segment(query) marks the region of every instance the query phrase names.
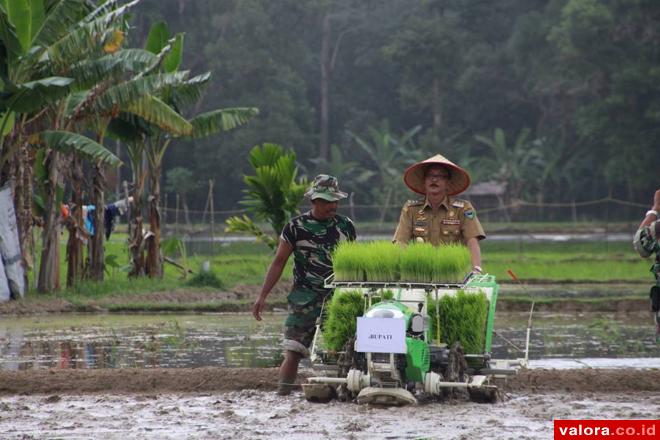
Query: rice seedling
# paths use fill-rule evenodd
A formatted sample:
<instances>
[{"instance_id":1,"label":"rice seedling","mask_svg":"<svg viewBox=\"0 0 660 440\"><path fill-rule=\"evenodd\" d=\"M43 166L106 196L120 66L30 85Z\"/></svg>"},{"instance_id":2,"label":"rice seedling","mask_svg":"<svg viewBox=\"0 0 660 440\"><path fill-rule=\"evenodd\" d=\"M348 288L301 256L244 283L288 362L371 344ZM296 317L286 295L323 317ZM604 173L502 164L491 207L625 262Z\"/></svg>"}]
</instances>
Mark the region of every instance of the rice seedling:
<instances>
[{"instance_id":1,"label":"rice seedling","mask_svg":"<svg viewBox=\"0 0 660 440\"><path fill-rule=\"evenodd\" d=\"M396 281L399 277L399 258L401 251L401 247L388 241L375 241L364 244L364 264L367 281Z\"/></svg>"},{"instance_id":2,"label":"rice seedling","mask_svg":"<svg viewBox=\"0 0 660 440\"><path fill-rule=\"evenodd\" d=\"M380 292L380 296L383 301L391 300L394 298L394 294L395 295L393 291L388 289L389 290L384 290Z\"/></svg>"},{"instance_id":3,"label":"rice seedling","mask_svg":"<svg viewBox=\"0 0 660 440\"><path fill-rule=\"evenodd\" d=\"M334 251L332 257L335 280L340 281L365 281L365 247L363 243L359 243L355 241L341 241Z\"/></svg>"},{"instance_id":4,"label":"rice seedling","mask_svg":"<svg viewBox=\"0 0 660 440\"><path fill-rule=\"evenodd\" d=\"M327 313L327 318L324 323L323 330L323 336L326 346L329 350L338 351L342 350L347 340L355 335L357 323L357 318L363 314L364 310L364 298L362 293L357 290L340 291L335 292L328 306Z\"/></svg>"},{"instance_id":5,"label":"rice seedling","mask_svg":"<svg viewBox=\"0 0 660 440\"><path fill-rule=\"evenodd\" d=\"M450 346L456 341L460 342L466 353L474 354L483 352L485 341L485 332L489 303L484 293L466 293L462 291L458 291L456 296L443 296L439 302L439 323L440 341ZM436 311L436 303L432 296L429 296L428 312L432 325L433 340L437 340L438 334Z\"/></svg>"},{"instance_id":6,"label":"rice seedling","mask_svg":"<svg viewBox=\"0 0 660 440\"><path fill-rule=\"evenodd\" d=\"M453 281L456 282L462 281L471 268L471 259L469 251L466 247L460 244L449 243L439 247L439 253L437 269L439 280Z\"/></svg>"},{"instance_id":7,"label":"rice seedling","mask_svg":"<svg viewBox=\"0 0 660 440\"><path fill-rule=\"evenodd\" d=\"M412 243L402 251L400 261L401 280L415 282L460 282L469 271L470 259L469 251L464 246L451 244L435 247L428 243Z\"/></svg>"}]
</instances>

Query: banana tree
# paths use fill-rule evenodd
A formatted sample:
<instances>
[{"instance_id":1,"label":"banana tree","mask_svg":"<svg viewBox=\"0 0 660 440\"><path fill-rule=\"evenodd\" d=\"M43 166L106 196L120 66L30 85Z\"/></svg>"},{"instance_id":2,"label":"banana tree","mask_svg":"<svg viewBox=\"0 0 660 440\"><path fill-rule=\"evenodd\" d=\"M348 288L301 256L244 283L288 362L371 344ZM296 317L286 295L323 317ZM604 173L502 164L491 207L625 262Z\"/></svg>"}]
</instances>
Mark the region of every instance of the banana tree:
<instances>
[{"instance_id":1,"label":"banana tree","mask_svg":"<svg viewBox=\"0 0 660 440\"><path fill-rule=\"evenodd\" d=\"M72 57L82 60L66 67L69 74L74 77L74 93L68 96L60 113L65 127L70 130L95 132L99 144L103 143L108 124L119 111L124 110L137 114L155 123L170 126L189 125L165 105L158 106L151 94L184 78L185 72L175 75L152 74L167 52L158 57L145 51L129 50L120 51L128 26L122 16L129 8L123 7L109 7L107 12L95 19L97 11L93 11L83 21L100 21L100 25L93 28L96 44L90 44L90 51L73 53ZM89 241L89 261L88 274L92 279L101 280L104 274L103 232L104 228L105 185L104 162L92 161L93 172L92 203L97 208L93 212L95 232ZM75 184L83 178L79 158L74 156L71 179L73 183L73 201L77 208L73 210L70 239L67 248L69 258L67 284L72 285L83 275L82 242L79 236L84 233L82 225L82 193L80 185ZM60 67L62 63L53 63L54 68ZM83 26L83 35L88 30ZM61 49L57 54L63 56Z\"/></svg>"},{"instance_id":2,"label":"banana tree","mask_svg":"<svg viewBox=\"0 0 660 440\"><path fill-rule=\"evenodd\" d=\"M145 153L150 184L149 217L151 238L147 245L146 271L150 277L162 277L162 257L160 247L161 238L160 187L163 157L175 138L197 139L214 135L221 132L231 130L246 123L259 113L256 108L229 108L214 110L194 116L189 120L190 130L182 132L151 123L149 129L145 131ZM183 33L170 37L166 24L161 22L151 27L147 40L146 50L155 53L160 53L169 45L171 50L158 67L160 72L173 75L178 73L183 54ZM208 72L165 88L157 99L152 97L164 106L169 106L171 113L178 115L182 108L196 103L202 99L202 93L211 78Z\"/></svg>"},{"instance_id":3,"label":"banana tree","mask_svg":"<svg viewBox=\"0 0 660 440\"><path fill-rule=\"evenodd\" d=\"M111 122L121 112L177 134L185 134L190 132L192 128L188 122L155 96L162 89L182 81L187 77L187 72L178 72L174 74L153 73L155 66L162 62L170 48L166 48L163 52L157 55L131 49L118 53L109 59L114 63L112 69L122 73L124 77L131 75L126 81L114 81L117 83L96 95L93 88L85 92L89 102L80 102L77 107L82 109L77 118L90 121L101 143ZM98 232L90 240L90 261L89 274L91 278L99 280L104 276L103 232L104 226L103 210L95 209L95 227ZM94 163L93 200L95 206L105 207L104 195L106 178L103 164ZM142 169L134 163L142 160L142 152L144 145L141 140L132 144L132 150L136 150L131 155L134 173ZM130 244L132 250L138 249L142 244L138 241ZM133 229L140 232L141 223ZM137 175L135 181L142 181L141 177ZM140 196L136 198L139 209Z\"/></svg>"},{"instance_id":4,"label":"banana tree","mask_svg":"<svg viewBox=\"0 0 660 440\"><path fill-rule=\"evenodd\" d=\"M115 166L119 166L120 160L102 145L80 134L64 131L46 130L30 136L30 144L46 147L49 151L47 161L48 179L45 183L46 193L45 208L46 216L44 228L43 244L37 289L43 292L49 292L59 289L59 221L58 217L59 211L57 196L57 189L60 177L59 160L59 153L73 153L84 157L92 161L106 163Z\"/></svg>"},{"instance_id":5,"label":"banana tree","mask_svg":"<svg viewBox=\"0 0 660 440\"><path fill-rule=\"evenodd\" d=\"M492 138L479 135L475 136L476 140L488 147L492 154L482 159L486 167L492 170L491 178L497 181L506 183L507 190L506 203L520 199L525 186L537 181L541 177L543 169L543 159L538 141L530 139L531 130L527 128L521 129L513 143L508 143L504 131L500 128L496 128Z\"/></svg>"},{"instance_id":6,"label":"banana tree","mask_svg":"<svg viewBox=\"0 0 660 440\"><path fill-rule=\"evenodd\" d=\"M377 184L373 187L378 189L375 198L380 200L383 207L380 218L382 224L392 199L403 189L399 176L405 167L420 159L421 151L414 145L414 137L421 130L421 126L416 126L406 132L400 137L391 133L388 122L384 120L379 127L369 127L367 131L368 136L361 137L349 132L349 135L366 154L371 162L372 168L376 170Z\"/></svg>"},{"instance_id":7,"label":"banana tree","mask_svg":"<svg viewBox=\"0 0 660 440\"><path fill-rule=\"evenodd\" d=\"M0 51L0 70L3 74L0 83L0 184L10 183L13 189L15 209L17 214L19 239L24 270L31 267L29 243L32 235L32 216L33 170L31 156L28 150L27 138L34 126L38 126L45 113L44 109L68 93L73 79L43 72L40 68L44 63L38 63L37 48L46 46L52 42L52 29L54 25L66 27L75 21L69 17L76 14L75 5L69 5L67 14L61 13L66 9L54 7L46 12L43 2L22 0L1 0L0 5L0 42L4 50ZM57 164L57 156L48 158Z\"/></svg>"},{"instance_id":8,"label":"banana tree","mask_svg":"<svg viewBox=\"0 0 660 440\"><path fill-rule=\"evenodd\" d=\"M93 242L92 263L97 262L102 275L103 183L102 168L106 162L116 166L119 162L114 156L108 161L97 155L85 156L95 149L104 150L102 143L109 120L123 108L156 124L167 126L181 124L190 125L167 106L155 104L151 96L164 87L179 82L187 76L186 72L169 75L155 72L164 57L158 57L146 51L120 50L127 26L122 16L139 1L132 1L120 6L118 1L105 1L96 10L89 7L90 3L83 0L63 0L50 3L43 24L32 41L35 45L24 55L15 59L21 62L13 65L16 72L5 82L2 106L22 116L21 123L13 132L30 135L32 142L50 149L45 156L48 167L45 203L46 213L44 243L39 288L48 291L55 289L60 285L56 276L58 264L56 231L58 227L56 195L61 172L59 156L61 149L74 156L72 181L78 181L80 177L79 156L89 159L95 168L93 204L99 207L96 211L96 234ZM60 132L96 131L98 143L86 138L41 136L39 130L30 129L45 124L41 121L53 122ZM17 28L11 21L22 22L23 15L0 10L0 30L6 46L15 43L14 35ZM80 239L70 239L69 253L73 262L69 265L71 272L68 278L73 281L80 275L81 259ZM22 144L13 140L3 143L3 164ZM74 209L72 231L82 230L81 209ZM74 187L74 200L77 206L83 205L79 187ZM37 14L39 7L28 8L24 15ZM8 111L3 114L3 126L11 120ZM44 76L35 81L23 81L31 75ZM39 0L30 0L30 6L39 5ZM68 77L55 76L59 72L66 72ZM21 1L9 3L15 7Z\"/></svg>"},{"instance_id":9,"label":"banana tree","mask_svg":"<svg viewBox=\"0 0 660 440\"><path fill-rule=\"evenodd\" d=\"M0 38L4 47L2 62L3 79L0 86L2 93L0 100L0 131L2 150L0 156L0 178L3 182L9 180L13 186L18 216L19 234L24 267L29 266L27 245L30 241L32 217L31 209L32 179L33 170L27 141L55 119L55 128L62 128L55 115L61 108L62 99L70 93L73 79L63 75L56 68L56 47L62 47L74 36L87 35L98 34L107 5L93 10L90 2L71 0L48 2L41 0L3 0L0 4ZM41 265L44 271L50 266L59 266L58 249L48 249L53 246L59 248L57 241L57 214L59 210L55 202L60 171L59 153L53 151L46 154L49 180L45 183L46 230L44 236L44 255L50 260L48 265ZM40 277L43 290L50 290L59 286L58 270L49 270L48 281L44 281L43 272ZM90 38L80 38L76 46L77 50L88 47Z\"/></svg>"}]
</instances>

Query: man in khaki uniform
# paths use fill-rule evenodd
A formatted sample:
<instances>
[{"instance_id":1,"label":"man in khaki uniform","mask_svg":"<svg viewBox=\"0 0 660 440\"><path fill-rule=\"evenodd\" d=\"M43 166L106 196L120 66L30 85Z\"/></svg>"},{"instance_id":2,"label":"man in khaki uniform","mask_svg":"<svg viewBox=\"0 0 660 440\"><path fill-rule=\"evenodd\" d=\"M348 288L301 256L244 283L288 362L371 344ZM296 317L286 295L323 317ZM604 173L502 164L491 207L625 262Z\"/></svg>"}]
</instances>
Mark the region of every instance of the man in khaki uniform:
<instances>
[{"instance_id":1,"label":"man in khaki uniform","mask_svg":"<svg viewBox=\"0 0 660 440\"><path fill-rule=\"evenodd\" d=\"M461 243L469 248L474 273L482 273L479 241L487 237L477 217L474 208L468 201L452 197L468 189L470 178L467 172L439 154L411 166L404 173L404 182L414 192L424 195L425 199L417 201L412 200L405 203L392 241L406 246L412 240L419 242L428 242L435 246L445 243Z\"/></svg>"}]
</instances>

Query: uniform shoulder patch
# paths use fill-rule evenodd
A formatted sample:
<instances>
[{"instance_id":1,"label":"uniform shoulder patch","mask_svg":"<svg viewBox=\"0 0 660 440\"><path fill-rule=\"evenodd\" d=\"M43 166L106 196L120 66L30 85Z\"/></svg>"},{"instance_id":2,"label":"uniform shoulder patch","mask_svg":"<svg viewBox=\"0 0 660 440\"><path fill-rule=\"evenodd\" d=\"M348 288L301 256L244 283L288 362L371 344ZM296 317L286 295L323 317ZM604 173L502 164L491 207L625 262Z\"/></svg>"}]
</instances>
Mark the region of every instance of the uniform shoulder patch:
<instances>
[{"instance_id":1,"label":"uniform shoulder patch","mask_svg":"<svg viewBox=\"0 0 660 440\"><path fill-rule=\"evenodd\" d=\"M454 200L452 203L452 205L453 207L462 208L466 205L467 202L463 200Z\"/></svg>"},{"instance_id":2,"label":"uniform shoulder patch","mask_svg":"<svg viewBox=\"0 0 660 440\"><path fill-rule=\"evenodd\" d=\"M471 210L466 210L464 213L465 217L469 219L473 219L476 217L476 213L474 210L470 209Z\"/></svg>"}]
</instances>

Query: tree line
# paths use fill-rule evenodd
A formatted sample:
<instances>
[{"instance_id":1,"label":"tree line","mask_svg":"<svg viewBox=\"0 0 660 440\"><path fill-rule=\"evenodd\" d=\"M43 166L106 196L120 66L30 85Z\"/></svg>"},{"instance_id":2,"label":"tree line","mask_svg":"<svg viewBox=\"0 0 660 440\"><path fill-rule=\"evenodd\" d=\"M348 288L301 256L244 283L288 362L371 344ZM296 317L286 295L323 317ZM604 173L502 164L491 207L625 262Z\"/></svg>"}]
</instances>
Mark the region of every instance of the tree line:
<instances>
[{"instance_id":1,"label":"tree line","mask_svg":"<svg viewBox=\"0 0 660 440\"><path fill-rule=\"evenodd\" d=\"M356 193L356 203L399 204L408 196L399 178L405 166L439 152L470 170L474 180L507 183L507 198L554 202L602 198L605 194L644 202L657 184L660 93L657 87L659 71L660 3L650 0L387 0L106 0L0 0L0 184L13 186L24 266L39 269L38 288L48 292L59 288L59 230L67 229L67 284L74 285L83 278L102 279L105 261L103 251L104 209L93 210L94 236L84 226L84 206L105 207L109 201L131 196L129 249L133 276L161 276L160 235L161 185L176 193L186 191L192 205L203 206L208 194L194 185L214 180L216 208L232 209L242 197L251 165L249 151L256 145L278 144L295 154L298 169L286 173L304 178L323 172L338 175L343 188ZM31 239L36 226L42 233L38 247ZM129 180L127 192L114 183ZM40 264L31 255L38 248ZM149 234L142 234L147 218Z\"/></svg>"},{"instance_id":2,"label":"tree line","mask_svg":"<svg viewBox=\"0 0 660 440\"><path fill-rule=\"evenodd\" d=\"M356 192L356 203L400 203L408 196L399 177L407 164L439 152L469 169L475 181L507 182L507 198L550 202L590 200L611 196L643 202L657 185L660 95L656 84L660 65L660 3L650 0L505 0L494 2L479 0L276 0L146 0L132 21L143 32L150 23L163 19L178 31L185 31L188 48L184 66L213 70L216 80L202 99L201 106L244 105L260 108L260 115L247 127L220 139L191 142L172 152L164 163L165 168L184 167L200 182L215 179L216 206L231 210L243 194L242 174L249 172L248 152L251 147L270 141L295 150L302 176L332 169L339 176L342 186ZM190 203L198 208L205 204L205 189L188 188Z\"/></svg>"}]
</instances>

